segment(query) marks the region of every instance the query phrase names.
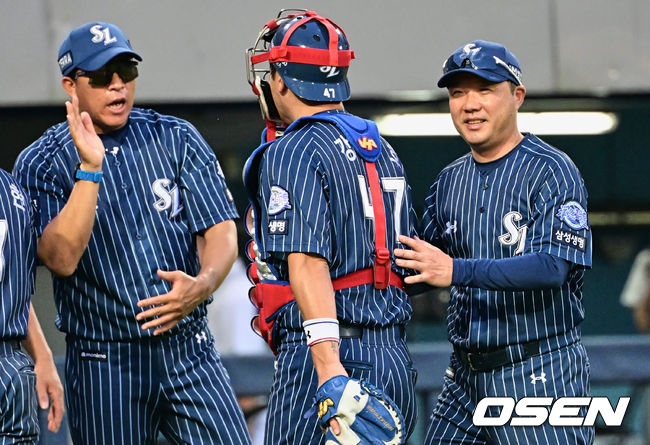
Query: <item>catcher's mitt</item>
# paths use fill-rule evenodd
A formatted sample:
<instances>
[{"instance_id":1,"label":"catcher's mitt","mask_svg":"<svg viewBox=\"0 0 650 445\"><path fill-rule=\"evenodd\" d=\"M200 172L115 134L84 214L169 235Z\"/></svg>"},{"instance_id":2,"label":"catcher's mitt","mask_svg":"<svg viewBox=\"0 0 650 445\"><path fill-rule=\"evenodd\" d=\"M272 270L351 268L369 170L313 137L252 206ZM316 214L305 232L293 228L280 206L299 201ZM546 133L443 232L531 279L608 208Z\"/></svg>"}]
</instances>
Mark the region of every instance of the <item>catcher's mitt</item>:
<instances>
[{"instance_id":1,"label":"catcher's mitt","mask_svg":"<svg viewBox=\"0 0 650 445\"><path fill-rule=\"evenodd\" d=\"M400 411L393 401L379 389L367 382L349 378L345 376L337 376L328 380L318 389L315 399L315 406L307 413L306 417L317 411L320 425L326 436L326 445L368 445L372 444L383 445L403 445L405 440L404 433L404 420ZM336 436L329 426L328 421L335 417L341 428L340 434Z\"/></svg>"}]
</instances>

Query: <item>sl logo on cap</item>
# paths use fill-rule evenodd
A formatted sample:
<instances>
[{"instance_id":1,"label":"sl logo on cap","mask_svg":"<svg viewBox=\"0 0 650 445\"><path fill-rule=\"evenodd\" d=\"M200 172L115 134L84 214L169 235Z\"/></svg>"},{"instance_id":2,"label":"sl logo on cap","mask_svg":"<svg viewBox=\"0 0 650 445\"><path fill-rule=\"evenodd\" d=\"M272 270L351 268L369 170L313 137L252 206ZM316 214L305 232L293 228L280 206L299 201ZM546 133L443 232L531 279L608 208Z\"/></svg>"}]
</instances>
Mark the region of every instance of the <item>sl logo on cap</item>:
<instances>
[{"instance_id":1,"label":"sl logo on cap","mask_svg":"<svg viewBox=\"0 0 650 445\"><path fill-rule=\"evenodd\" d=\"M99 43L103 41L104 45L109 45L107 44L113 43L117 41L116 37L111 36L110 31L108 27L102 28L99 24L91 27L90 31L93 35L91 41L95 43Z\"/></svg>"}]
</instances>

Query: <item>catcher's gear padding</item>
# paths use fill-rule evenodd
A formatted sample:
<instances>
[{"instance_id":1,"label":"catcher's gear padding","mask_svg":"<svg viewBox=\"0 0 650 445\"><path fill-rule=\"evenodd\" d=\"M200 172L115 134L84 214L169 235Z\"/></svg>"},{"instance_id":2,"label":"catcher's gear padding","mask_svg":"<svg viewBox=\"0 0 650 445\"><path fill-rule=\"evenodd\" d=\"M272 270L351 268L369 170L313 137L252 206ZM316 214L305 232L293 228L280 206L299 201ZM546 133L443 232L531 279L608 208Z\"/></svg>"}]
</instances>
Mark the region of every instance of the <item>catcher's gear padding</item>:
<instances>
[{"instance_id":1,"label":"catcher's gear padding","mask_svg":"<svg viewBox=\"0 0 650 445\"><path fill-rule=\"evenodd\" d=\"M345 376L337 376L328 380L318 389L315 399L315 406L305 416L317 411L320 425L326 436L326 445L403 445L405 438L403 430L404 420L400 411L393 401L379 389L367 382L349 378ZM341 430L339 436L334 434L328 423L333 417L337 420Z\"/></svg>"}]
</instances>

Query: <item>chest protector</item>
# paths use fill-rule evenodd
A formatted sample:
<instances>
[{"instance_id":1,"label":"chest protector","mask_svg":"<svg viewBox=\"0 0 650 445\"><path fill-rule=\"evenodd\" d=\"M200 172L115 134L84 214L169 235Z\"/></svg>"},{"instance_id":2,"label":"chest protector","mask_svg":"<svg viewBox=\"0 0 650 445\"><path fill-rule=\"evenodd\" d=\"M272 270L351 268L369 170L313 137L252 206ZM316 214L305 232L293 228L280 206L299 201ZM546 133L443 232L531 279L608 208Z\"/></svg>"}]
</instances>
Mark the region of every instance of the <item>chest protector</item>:
<instances>
[{"instance_id":1,"label":"chest protector","mask_svg":"<svg viewBox=\"0 0 650 445\"><path fill-rule=\"evenodd\" d=\"M359 270L338 278L332 281L334 291L372 283L376 289L385 289L390 285L404 289L402 278L391 270L390 253L386 245L386 218L381 188L375 163L379 157L382 149L380 136L375 123L346 113L321 113L317 115L300 118L285 130L285 134L309 122L328 122L337 125L364 163L369 185L375 224L375 240L374 263L372 267ZM288 304L295 300L288 282L279 280L276 273L270 265L262 261L257 245L259 238L255 235L261 232L261 218L255 217L265 211L256 199L259 186L259 168L264 152L274 141L262 143L248 159L244 168L243 178L250 202L245 219L245 226L251 238L246 248L246 253L251 262L248 267L248 277L254 285L249 291L249 297L254 306L259 309L259 315L253 318L251 325L254 331L264 338L275 354L278 346L275 330L275 320ZM266 128L262 134L262 141L267 141Z\"/></svg>"}]
</instances>

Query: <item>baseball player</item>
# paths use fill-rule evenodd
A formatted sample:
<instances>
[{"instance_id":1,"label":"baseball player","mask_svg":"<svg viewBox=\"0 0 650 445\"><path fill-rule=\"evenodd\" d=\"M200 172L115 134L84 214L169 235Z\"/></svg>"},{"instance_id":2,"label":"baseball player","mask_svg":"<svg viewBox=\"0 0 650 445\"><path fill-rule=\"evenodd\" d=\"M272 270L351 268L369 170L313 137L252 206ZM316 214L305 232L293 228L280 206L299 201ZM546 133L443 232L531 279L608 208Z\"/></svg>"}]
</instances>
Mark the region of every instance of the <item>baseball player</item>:
<instances>
[{"instance_id":1,"label":"baseball player","mask_svg":"<svg viewBox=\"0 0 650 445\"><path fill-rule=\"evenodd\" d=\"M50 349L46 342L30 301L34 286L36 250L36 237L34 227L35 213L30 200L18 182L8 173L0 168L0 284L2 299L2 310L0 314L0 444L38 444L39 428L37 412L37 402L43 410L51 404L48 419L48 430L58 431L63 415L63 395L62 386L55 367ZM21 350L21 341L29 355Z\"/></svg>"},{"instance_id":2,"label":"baseball player","mask_svg":"<svg viewBox=\"0 0 650 445\"><path fill-rule=\"evenodd\" d=\"M396 249L397 265L414 269L420 273L405 280L410 283L425 282L435 286L451 286L451 298L448 311L448 334L454 350L425 440L427 444L492 444L515 443L555 444L583 444L593 442L593 430L588 427L553 427L546 423L536 427L476 427L472 421L476 406L483 397L542 397L587 396L589 391L589 362L580 338L580 323L583 319L582 286L585 269L591 266L591 235L587 219L587 192L579 171L567 155L533 135L519 133L516 115L525 95L519 63L513 54L500 44L477 40L458 48L445 62L438 86L448 88L450 113L456 128L472 151L450 164L437 176L426 199L422 239L400 238L411 250Z\"/></svg>"},{"instance_id":3,"label":"baseball player","mask_svg":"<svg viewBox=\"0 0 650 445\"><path fill-rule=\"evenodd\" d=\"M38 256L54 274L54 294L58 312L57 327L67 334L66 368L69 421L73 441L78 444L154 444L160 431L171 443L196 444L217 443L240 444L250 443L245 423L206 325L206 306L209 296L223 280L236 256L236 211L214 153L194 127L184 120L133 107L137 62L142 61L118 26L93 21L72 30L60 47L58 60L63 77L61 84L72 100L66 103L67 121L51 127L19 156L15 168L16 175L40 207Z\"/></svg>"},{"instance_id":4,"label":"baseball player","mask_svg":"<svg viewBox=\"0 0 650 445\"><path fill-rule=\"evenodd\" d=\"M347 113L341 104L351 96L346 73L353 55L344 32L330 20L312 11L281 11L277 19L267 22L248 54L249 81L259 98L267 125L261 146L249 157L243 176L252 204L254 220L250 222L256 244L250 249L255 255L251 276L261 279L252 291L252 298L261 309L256 325L277 355L274 379L269 400L266 441L269 445L319 444L344 442L338 416L327 425L322 417L336 397L321 398L319 417L309 414L317 389L337 379L344 384L351 378L369 381L393 400L403 416L403 437L385 443L402 443L414 427L416 412L414 393L415 372L404 339L404 327L411 317L411 308L400 277L404 272L389 257L399 234L413 234L414 214L404 168L391 146L380 137L375 124ZM318 423L328 431L325 437Z\"/></svg>"}]
</instances>

